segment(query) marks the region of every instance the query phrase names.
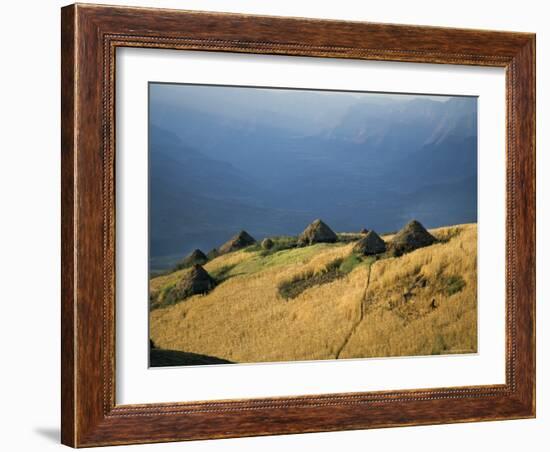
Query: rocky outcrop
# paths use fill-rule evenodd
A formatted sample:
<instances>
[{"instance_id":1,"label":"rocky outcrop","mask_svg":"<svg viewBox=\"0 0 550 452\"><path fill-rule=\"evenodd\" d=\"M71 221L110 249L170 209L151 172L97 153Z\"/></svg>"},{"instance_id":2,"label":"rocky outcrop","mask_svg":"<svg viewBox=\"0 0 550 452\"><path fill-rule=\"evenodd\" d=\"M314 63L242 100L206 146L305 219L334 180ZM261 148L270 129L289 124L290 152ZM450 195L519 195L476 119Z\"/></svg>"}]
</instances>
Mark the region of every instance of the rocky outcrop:
<instances>
[{"instance_id":1,"label":"rocky outcrop","mask_svg":"<svg viewBox=\"0 0 550 452\"><path fill-rule=\"evenodd\" d=\"M273 248L274 244L273 240L269 238L266 238L262 240L261 245L262 249L267 250L271 250L269 249Z\"/></svg>"}]
</instances>

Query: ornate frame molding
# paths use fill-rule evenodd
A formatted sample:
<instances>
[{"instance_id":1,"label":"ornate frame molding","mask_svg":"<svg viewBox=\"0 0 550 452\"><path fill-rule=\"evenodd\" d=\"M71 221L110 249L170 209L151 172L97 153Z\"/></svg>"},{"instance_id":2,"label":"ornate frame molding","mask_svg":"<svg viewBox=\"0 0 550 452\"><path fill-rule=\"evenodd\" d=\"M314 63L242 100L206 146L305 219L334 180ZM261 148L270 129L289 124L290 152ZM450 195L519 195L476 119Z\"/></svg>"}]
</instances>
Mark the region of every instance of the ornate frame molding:
<instances>
[{"instance_id":1,"label":"ornate frame molding","mask_svg":"<svg viewBox=\"0 0 550 452\"><path fill-rule=\"evenodd\" d=\"M533 417L535 413L535 38L532 34L254 16L84 5L77 4L62 8L62 390L62 442L73 447L289 433ZM204 402L137 405L115 405L115 383L115 108L114 101L116 52L117 47L139 47L306 56L506 67L507 142L506 295L506 384L501 385Z\"/></svg>"}]
</instances>

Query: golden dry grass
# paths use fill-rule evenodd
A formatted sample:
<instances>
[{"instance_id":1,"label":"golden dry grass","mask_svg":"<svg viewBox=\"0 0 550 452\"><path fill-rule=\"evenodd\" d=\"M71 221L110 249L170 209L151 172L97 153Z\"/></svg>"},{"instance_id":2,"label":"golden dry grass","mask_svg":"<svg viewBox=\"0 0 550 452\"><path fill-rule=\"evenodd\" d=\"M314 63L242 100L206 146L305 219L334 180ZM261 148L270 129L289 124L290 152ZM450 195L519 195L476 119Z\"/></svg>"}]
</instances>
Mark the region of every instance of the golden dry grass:
<instances>
[{"instance_id":1,"label":"golden dry grass","mask_svg":"<svg viewBox=\"0 0 550 452\"><path fill-rule=\"evenodd\" d=\"M263 258L258 252L241 251L218 257L204 266L211 274L223 270L228 278L207 295L198 295L172 306L152 311L150 315L150 335L157 347L218 357L236 362L256 362L414 355L475 352L477 341L477 289L476 268L477 226L473 224L431 230L437 238L444 241L399 257L379 260L372 264L369 286L365 293L369 271L369 263L361 264L345 276L329 283L309 288L292 300L285 300L278 292L279 285L300 275L323 271L328 264L351 253L353 244L320 244L309 247L285 250ZM151 291L155 292L177 281L182 271L151 279ZM451 280L461 277L465 287L450 295Z\"/></svg>"}]
</instances>

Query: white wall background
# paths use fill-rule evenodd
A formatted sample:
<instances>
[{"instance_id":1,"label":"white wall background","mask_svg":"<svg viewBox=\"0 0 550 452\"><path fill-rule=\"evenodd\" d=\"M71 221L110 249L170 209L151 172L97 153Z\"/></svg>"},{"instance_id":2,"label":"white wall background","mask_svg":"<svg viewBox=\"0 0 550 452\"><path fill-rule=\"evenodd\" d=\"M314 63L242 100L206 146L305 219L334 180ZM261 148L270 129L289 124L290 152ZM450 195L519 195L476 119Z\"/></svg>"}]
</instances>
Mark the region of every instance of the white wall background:
<instances>
[{"instance_id":1,"label":"white wall background","mask_svg":"<svg viewBox=\"0 0 550 452\"><path fill-rule=\"evenodd\" d=\"M0 92L0 186L2 213L0 224L0 273L2 282L0 320L2 355L0 378L0 448L11 451L42 451L59 449L59 403L60 233L59 85L59 30L61 1L29 0L6 2L2 6ZM548 149L550 133L542 124L549 124L550 86L550 31L547 26L550 17L545 2L535 0L511 1L505 0L448 2L421 0L398 0L382 2L279 0L273 3L255 0L158 0L112 0L118 4L386 22L537 32L538 222L538 322L538 416L536 420L496 422L258 438L122 447L115 450L253 451L308 450L400 450L429 452L443 449L447 452L490 449L503 452L519 450L544 451L549 445L542 440L550 428L550 381L548 375L550 336L545 329L550 313L544 299L550 288L548 263L543 259L550 248L548 203L550 196L550 178L545 176L550 168Z\"/></svg>"}]
</instances>

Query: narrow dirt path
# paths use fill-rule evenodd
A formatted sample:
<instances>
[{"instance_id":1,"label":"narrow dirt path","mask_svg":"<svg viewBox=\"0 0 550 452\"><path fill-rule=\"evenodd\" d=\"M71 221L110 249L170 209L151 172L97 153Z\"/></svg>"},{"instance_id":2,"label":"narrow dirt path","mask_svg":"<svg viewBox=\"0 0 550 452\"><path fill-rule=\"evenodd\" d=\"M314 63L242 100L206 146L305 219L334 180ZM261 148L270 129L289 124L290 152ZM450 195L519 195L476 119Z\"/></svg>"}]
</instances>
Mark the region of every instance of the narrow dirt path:
<instances>
[{"instance_id":1,"label":"narrow dirt path","mask_svg":"<svg viewBox=\"0 0 550 452\"><path fill-rule=\"evenodd\" d=\"M365 306L368 288L369 288L372 270L372 268L376 262L372 262L369 266L368 271L367 280L363 294L361 298L360 312L358 320L354 323L346 337L343 343L338 350L336 354L335 359L340 359L341 354L347 345L349 341L363 320L365 313Z\"/></svg>"}]
</instances>

